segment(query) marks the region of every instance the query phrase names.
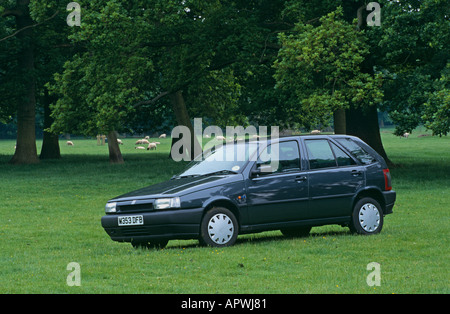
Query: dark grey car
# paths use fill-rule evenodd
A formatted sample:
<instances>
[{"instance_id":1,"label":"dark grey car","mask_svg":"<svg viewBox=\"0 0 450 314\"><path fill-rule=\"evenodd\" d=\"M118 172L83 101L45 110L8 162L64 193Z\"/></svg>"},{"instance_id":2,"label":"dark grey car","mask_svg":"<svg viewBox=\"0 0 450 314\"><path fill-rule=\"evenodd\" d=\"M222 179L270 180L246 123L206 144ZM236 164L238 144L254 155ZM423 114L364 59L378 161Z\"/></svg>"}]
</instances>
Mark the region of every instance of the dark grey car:
<instances>
[{"instance_id":1,"label":"dark grey car","mask_svg":"<svg viewBox=\"0 0 450 314\"><path fill-rule=\"evenodd\" d=\"M281 229L286 236L299 236L308 234L311 227L332 224L347 226L354 232L360 234L376 234L382 230L385 215L392 213L396 195L391 186L390 172L383 158L370 147L358 138L344 135L314 135L281 138L275 141L250 142L226 144L203 158L190 163L184 172L170 180L119 196L109 201L106 206L106 214L100 222L112 240L131 243L135 246L163 246L171 239L199 239L201 243L217 247L233 245L239 234ZM227 155L240 149L245 152L245 159L209 162L217 154ZM265 161L260 157L276 145L279 153L275 164L272 160Z\"/></svg>"}]
</instances>

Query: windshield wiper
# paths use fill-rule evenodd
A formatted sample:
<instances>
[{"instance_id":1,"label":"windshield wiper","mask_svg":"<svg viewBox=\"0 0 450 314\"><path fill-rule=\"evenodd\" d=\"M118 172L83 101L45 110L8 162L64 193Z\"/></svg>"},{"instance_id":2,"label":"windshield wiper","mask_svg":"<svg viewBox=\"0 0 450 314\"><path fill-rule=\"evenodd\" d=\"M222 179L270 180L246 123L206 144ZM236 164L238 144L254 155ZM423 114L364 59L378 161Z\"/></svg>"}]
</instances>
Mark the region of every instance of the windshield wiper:
<instances>
[{"instance_id":1,"label":"windshield wiper","mask_svg":"<svg viewBox=\"0 0 450 314\"><path fill-rule=\"evenodd\" d=\"M218 171L212 172L210 173L202 174L202 176L206 176L220 174L237 174L239 173L231 170L220 170Z\"/></svg>"},{"instance_id":2,"label":"windshield wiper","mask_svg":"<svg viewBox=\"0 0 450 314\"><path fill-rule=\"evenodd\" d=\"M217 175L224 174L224 175L229 174L237 174L239 173L231 170L218 170L220 171L215 171L210 173L200 174L181 175L175 175L170 179L176 179L192 177L207 176L213 175Z\"/></svg>"},{"instance_id":3,"label":"windshield wiper","mask_svg":"<svg viewBox=\"0 0 450 314\"><path fill-rule=\"evenodd\" d=\"M199 174L194 174L190 175L175 175L170 179L177 179L184 178L193 177L202 176Z\"/></svg>"}]
</instances>

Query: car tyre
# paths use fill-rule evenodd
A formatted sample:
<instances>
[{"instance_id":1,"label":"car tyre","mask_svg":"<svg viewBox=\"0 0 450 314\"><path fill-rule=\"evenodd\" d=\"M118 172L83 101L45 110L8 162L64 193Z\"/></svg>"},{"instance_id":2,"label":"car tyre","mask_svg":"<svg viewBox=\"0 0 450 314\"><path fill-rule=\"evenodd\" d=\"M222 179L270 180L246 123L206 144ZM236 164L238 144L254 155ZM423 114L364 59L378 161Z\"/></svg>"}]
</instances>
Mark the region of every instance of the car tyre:
<instances>
[{"instance_id":1,"label":"car tyre","mask_svg":"<svg viewBox=\"0 0 450 314\"><path fill-rule=\"evenodd\" d=\"M310 232L312 227L308 226L310 227L296 227L284 228L280 230L284 236L289 237L303 237L308 236Z\"/></svg>"},{"instance_id":2,"label":"car tyre","mask_svg":"<svg viewBox=\"0 0 450 314\"><path fill-rule=\"evenodd\" d=\"M202 245L206 245L214 247L224 247L233 245L237 239L239 229L238 222L234 214L226 208L222 207L215 207L206 212L202 220L199 240Z\"/></svg>"},{"instance_id":3,"label":"car tyre","mask_svg":"<svg viewBox=\"0 0 450 314\"><path fill-rule=\"evenodd\" d=\"M161 249L165 248L169 241L167 240L155 240L151 241L132 241L131 243L134 248L138 248L155 249Z\"/></svg>"},{"instance_id":4,"label":"car tyre","mask_svg":"<svg viewBox=\"0 0 450 314\"><path fill-rule=\"evenodd\" d=\"M378 201L374 199L369 197L365 197L356 202L353 210L351 223L349 225L351 232L364 235L368 235L380 233L382 229L384 220L382 208Z\"/></svg>"}]
</instances>

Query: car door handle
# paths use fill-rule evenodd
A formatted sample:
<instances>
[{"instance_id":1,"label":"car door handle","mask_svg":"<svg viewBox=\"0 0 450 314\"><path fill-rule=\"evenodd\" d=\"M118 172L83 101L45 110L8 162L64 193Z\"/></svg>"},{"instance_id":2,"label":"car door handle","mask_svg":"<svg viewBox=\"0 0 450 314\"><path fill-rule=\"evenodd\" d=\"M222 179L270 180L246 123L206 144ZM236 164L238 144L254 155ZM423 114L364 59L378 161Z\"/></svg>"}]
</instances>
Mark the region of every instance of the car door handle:
<instances>
[{"instance_id":1,"label":"car door handle","mask_svg":"<svg viewBox=\"0 0 450 314\"><path fill-rule=\"evenodd\" d=\"M299 182L303 182L307 180L307 177L305 176L296 176L295 181Z\"/></svg>"},{"instance_id":2,"label":"car door handle","mask_svg":"<svg viewBox=\"0 0 450 314\"><path fill-rule=\"evenodd\" d=\"M351 173L353 176L358 176L362 174L362 171L358 170L352 170Z\"/></svg>"}]
</instances>

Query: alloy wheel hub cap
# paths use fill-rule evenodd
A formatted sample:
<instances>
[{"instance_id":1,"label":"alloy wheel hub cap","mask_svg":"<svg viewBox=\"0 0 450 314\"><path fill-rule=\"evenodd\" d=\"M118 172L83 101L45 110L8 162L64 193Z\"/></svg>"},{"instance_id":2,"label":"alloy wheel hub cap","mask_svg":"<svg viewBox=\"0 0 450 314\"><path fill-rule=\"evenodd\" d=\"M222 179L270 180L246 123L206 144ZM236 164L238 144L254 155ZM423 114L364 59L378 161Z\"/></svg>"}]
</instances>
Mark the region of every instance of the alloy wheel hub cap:
<instances>
[{"instance_id":1,"label":"alloy wheel hub cap","mask_svg":"<svg viewBox=\"0 0 450 314\"><path fill-rule=\"evenodd\" d=\"M217 214L212 217L209 221L208 226L208 232L210 239L214 242L218 244L224 244L228 243L231 239L233 235L234 230L234 226L232 221L227 215L223 214Z\"/></svg>"},{"instance_id":2,"label":"alloy wheel hub cap","mask_svg":"<svg viewBox=\"0 0 450 314\"><path fill-rule=\"evenodd\" d=\"M380 223L380 214L378 208L374 205L370 203L368 203L363 205L360 209L359 214L359 222L362 228L367 232L374 232L379 227Z\"/></svg>"}]
</instances>

